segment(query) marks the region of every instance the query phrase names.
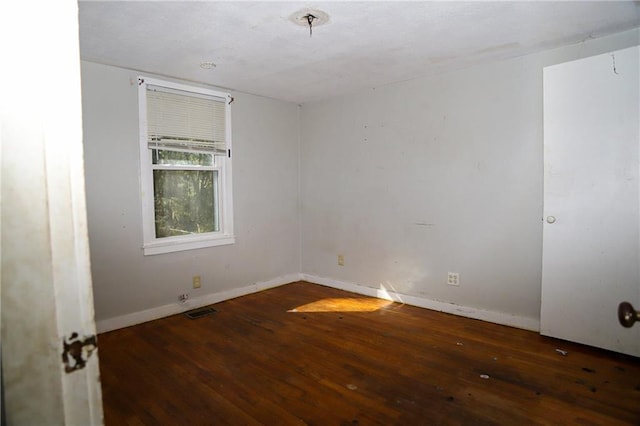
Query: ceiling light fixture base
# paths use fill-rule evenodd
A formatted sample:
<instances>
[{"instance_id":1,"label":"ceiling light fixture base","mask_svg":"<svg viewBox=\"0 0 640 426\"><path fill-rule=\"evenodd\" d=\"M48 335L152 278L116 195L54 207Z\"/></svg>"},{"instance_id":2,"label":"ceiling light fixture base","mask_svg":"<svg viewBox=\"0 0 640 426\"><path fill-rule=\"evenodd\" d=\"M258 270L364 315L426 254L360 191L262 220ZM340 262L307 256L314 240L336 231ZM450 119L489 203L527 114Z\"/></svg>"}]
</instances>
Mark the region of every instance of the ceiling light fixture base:
<instances>
[{"instance_id":1,"label":"ceiling light fixture base","mask_svg":"<svg viewBox=\"0 0 640 426\"><path fill-rule=\"evenodd\" d=\"M289 20L297 25L307 27L311 30L314 28L327 24L329 21L329 15L325 12L320 10L309 8L305 8L294 13L290 15Z\"/></svg>"}]
</instances>

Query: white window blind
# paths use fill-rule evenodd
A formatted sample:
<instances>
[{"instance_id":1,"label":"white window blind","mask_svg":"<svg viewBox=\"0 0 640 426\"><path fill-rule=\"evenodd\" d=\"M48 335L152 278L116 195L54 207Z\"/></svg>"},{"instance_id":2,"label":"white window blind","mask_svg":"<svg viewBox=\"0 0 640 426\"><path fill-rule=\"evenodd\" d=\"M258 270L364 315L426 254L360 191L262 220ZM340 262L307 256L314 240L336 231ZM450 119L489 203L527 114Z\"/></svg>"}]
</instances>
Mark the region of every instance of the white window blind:
<instances>
[{"instance_id":1,"label":"white window blind","mask_svg":"<svg viewBox=\"0 0 640 426\"><path fill-rule=\"evenodd\" d=\"M147 103L147 132L148 148L153 149L162 149L166 150L211 153L215 155L227 155L226 132L226 99L157 86L147 85L146 99Z\"/></svg>"}]
</instances>

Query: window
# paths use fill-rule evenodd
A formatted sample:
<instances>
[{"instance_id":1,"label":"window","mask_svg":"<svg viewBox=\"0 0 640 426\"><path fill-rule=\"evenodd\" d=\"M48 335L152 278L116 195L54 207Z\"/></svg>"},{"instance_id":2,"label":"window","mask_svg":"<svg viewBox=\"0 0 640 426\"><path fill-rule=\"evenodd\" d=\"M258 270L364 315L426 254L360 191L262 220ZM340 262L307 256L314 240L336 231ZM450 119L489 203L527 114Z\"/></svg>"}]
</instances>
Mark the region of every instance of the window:
<instances>
[{"instance_id":1,"label":"window","mask_svg":"<svg viewBox=\"0 0 640 426\"><path fill-rule=\"evenodd\" d=\"M234 243L231 182L231 142L230 95L226 93L144 77L139 77L141 189L143 219L144 255L150 255Z\"/></svg>"}]
</instances>

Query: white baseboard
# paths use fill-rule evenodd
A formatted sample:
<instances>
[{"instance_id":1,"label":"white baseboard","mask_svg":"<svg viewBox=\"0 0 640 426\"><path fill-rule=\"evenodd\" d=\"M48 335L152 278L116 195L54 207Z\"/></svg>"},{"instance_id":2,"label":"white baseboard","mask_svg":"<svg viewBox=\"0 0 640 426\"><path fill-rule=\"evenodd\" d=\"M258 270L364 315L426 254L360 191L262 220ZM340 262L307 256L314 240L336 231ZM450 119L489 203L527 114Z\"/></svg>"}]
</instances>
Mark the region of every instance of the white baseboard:
<instances>
[{"instance_id":1,"label":"white baseboard","mask_svg":"<svg viewBox=\"0 0 640 426\"><path fill-rule=\"evenodd\" d=\"M275 287L302 280L367 296L403 303L409 305L466 317L537 332L540 330L540 321L535 318L525 317L499 312L463 306L399 293L383 289L378 289L333 279L306 274L293 273L243 287L205 295L191 299L182 304L176 303L161 306L142 311L98 321L96 327L98 333L106 332L185 312L189 310L213 304Z\"/></svg>"},{"instance_id":2,"label":"white baseboard","mask_svg":"<svg viewBox=\"0 0 640 426\"><path fill-rule=\"evenodd\" d=\"M96 323L96 328L98 333L106 332L154 320L184 312L223 301L258 292L266 289L276 287L301 280L301 274L295 273L278 277L268 281L260 282L240 288L213 293L190 299L184 303L175 303L161 306L133 313L98 321Z\"/></svg>"},{"instance_id":3,"label":"white baseboard","mask_svg":"<svg viewBox=\"0 0 640 426\"><path fill-rule=\"evenodd\" d=\"M378 289L328 278L305 274L301 274L300 280L348 291L359 294L402 303L409 305L485 321L532 331L539 332L540 328L540 323L539 319L514 315L506 313L475 308L403 294L383 289Z\"/></svg>"}]
</instances>

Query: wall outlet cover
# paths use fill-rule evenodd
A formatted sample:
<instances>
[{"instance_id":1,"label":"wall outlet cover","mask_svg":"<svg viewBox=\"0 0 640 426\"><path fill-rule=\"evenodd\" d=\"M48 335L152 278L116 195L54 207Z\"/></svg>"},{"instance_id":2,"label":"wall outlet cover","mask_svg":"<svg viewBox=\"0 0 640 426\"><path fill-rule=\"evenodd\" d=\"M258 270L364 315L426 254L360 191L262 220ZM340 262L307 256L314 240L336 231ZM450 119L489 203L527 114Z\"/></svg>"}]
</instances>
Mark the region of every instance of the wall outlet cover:
<instances>
[{"instance_id":1,"label":"wall outlet cover","mask_svg":"<svg viewBox=\"0 0 640 426\"><path fill-rule=\"evenodd\" d=\"M193 276L192 280L193 288L196 289L201 287L201 277L198 275L194 276Z\"/></svg>"},{"instance_id":2,"label":"wall outlet cover","mask_svg":"<svg viewBox=\"0 0 640 426\"><path fill-rule=\"evenodd\" d=\"M459 286L460 284L460 274L456 272L448 272L447 281L447 285L455 286Z\"/></svg>"}]
</instances>

